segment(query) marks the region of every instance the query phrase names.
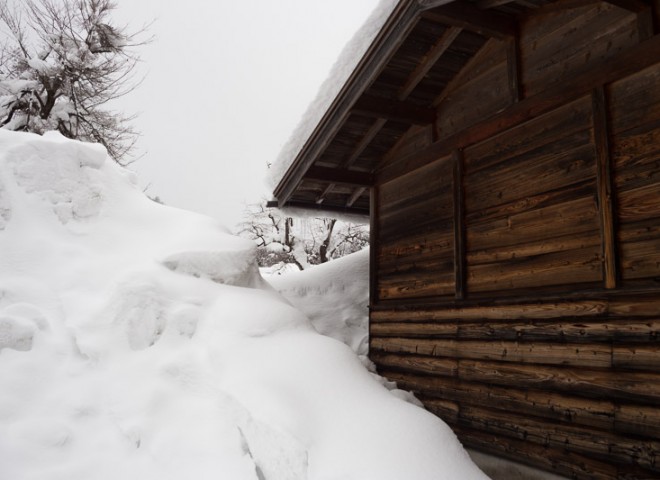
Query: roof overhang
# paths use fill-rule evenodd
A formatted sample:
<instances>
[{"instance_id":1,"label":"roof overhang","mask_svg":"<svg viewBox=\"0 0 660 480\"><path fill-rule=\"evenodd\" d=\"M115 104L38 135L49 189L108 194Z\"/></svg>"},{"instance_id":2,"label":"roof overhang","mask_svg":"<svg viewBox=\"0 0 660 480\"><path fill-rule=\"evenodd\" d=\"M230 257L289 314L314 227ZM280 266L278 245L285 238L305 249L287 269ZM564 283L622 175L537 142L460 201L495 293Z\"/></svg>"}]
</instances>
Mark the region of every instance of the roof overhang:
<instances>
[{"instance_id":1,"label":"roof overhang","mask_svg":"<svg viewBox=\"0 0 660 480\"><path fill-rule=\"evenodd\" d=\"M395 8L276 186L271 206L292 206L365 215L369 213L369 188L373 185L379 162L405 132L412 127L432 125L436 120L435 98L428 95L433 86L435 94L449 83L456 58L470 57L480 48L479 39L509 39L517 34L516 12L500 11L502 5L515 3L519 9L528 8L529 0L459 0L449 3L445 0L401 0ZM442 68L443 62L447 62L446 74ZM534 0L540 5L548 0Z\"/></svg>"}]
</instances>

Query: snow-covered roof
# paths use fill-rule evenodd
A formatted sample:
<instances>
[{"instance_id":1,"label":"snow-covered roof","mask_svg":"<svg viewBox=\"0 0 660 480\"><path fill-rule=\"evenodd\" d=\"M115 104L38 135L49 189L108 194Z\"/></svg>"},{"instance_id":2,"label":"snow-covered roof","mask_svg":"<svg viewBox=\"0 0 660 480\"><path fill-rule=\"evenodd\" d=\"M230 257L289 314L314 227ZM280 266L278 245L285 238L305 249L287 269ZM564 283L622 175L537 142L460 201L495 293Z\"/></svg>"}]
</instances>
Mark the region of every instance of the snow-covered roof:
<instances>
[{"instance_id":1,"label":"snow-covered roof","mask_svg":"<svg viewBox=\"0 0 660 480\"><path fill-rule=\"evenodd\" d=\"M308 107L294 131L280 152L270 171L269 179L272 187L275 188L290 167L317 126L349 78L387 20L391 15L399 0L381 0L370 16L343 49L332 68L328 77L321 86L316 97Z\"/></svg>"},{"instance_id":2,"label":"snow-covered roof","mask_svg":"<svg viewBox=\"0 0 660 480\"><path fill-rule=\"evenodd\" d=\"M535 5L516 3L502 5L497 2L430 0L382 0L369 19L344 50L327 80L273 166L271 177L275 200L271 205L320 209L366 215L369 211L369 190L385 156L412 127L433 125L437 118L438 98L489 39L509 39L516 35L516 15L544 4L548 0L535 0Z\"/></svg>"}]
</instances>

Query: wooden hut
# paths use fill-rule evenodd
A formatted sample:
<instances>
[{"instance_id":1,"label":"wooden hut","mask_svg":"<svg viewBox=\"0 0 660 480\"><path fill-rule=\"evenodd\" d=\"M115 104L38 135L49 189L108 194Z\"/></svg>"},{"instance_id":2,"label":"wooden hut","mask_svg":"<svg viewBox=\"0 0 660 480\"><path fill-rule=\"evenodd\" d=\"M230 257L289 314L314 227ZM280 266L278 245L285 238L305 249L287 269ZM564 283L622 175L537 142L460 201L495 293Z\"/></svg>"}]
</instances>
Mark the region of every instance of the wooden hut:
<instances>
[{"instance_id":1,"label":"wooden hut","mask_svg":"<svg viewBox=\"0 0 660 480\"><path fill-rule=\"evenodd\" d=\"M278 204L368 214L372 231L370 322L370 355L380 373L417 393L428 409L449 423L466 446L577 479L660 479L660 66L660 0L485 0L467 1L401 0L273 192Z\"/></svg>"}]
</instances>

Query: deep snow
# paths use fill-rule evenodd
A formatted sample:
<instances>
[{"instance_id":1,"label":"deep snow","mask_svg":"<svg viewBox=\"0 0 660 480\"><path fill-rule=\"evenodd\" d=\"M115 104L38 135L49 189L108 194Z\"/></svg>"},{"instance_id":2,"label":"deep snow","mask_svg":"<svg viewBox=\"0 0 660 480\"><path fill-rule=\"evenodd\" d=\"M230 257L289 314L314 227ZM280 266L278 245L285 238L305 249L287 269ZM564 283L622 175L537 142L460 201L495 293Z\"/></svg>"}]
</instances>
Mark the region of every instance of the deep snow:
<instances>
[{"instance_id":1,"label":"deep snow","mask_svg":"<svg viewBox=\"0 0 660 480\"><path fill-rule=\"evenodd\" d=\"M56 134L37 135L0 131L0 478L13 480L178 479L380 479L484 479L447 426L437 418L389 391L348 346L316 331L309 319L261 279L254 261L254 245L231 235L210 218L153 203L138 190L134 175L114 164L100 147L67 140ZM327 335L349 335L343 328L333 329L330 314L315 323ZM343 309L337 308L337 321L351 327Z\"/></svg>"}]
</instances>

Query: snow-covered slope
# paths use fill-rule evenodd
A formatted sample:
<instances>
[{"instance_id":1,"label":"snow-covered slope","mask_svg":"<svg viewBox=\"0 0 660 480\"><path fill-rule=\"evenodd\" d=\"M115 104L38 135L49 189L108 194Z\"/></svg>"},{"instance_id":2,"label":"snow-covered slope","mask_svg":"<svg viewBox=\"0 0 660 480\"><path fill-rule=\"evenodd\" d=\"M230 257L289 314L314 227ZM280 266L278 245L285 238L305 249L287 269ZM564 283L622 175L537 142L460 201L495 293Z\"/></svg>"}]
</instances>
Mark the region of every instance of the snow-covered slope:
<instances>
[{"instance_id":1,"label":"snow-covered slope","mask_svg":"<svg viewBox=\"0 0 660 480\"><path fill-rule=\"evenodd\" d=\"M210 218L152 203L136 188L133 176L109 160L101 148L66 140L53 133L44 137L0 130L0 478L16 480L177 479L285 480L290 479L484 479L449 430L439 419L388 392L363 366L350 347L316 332L305 315L281 298L257 273L252 243L230 236Z\"/></svg>"},{"instance_id":2,"label":"snow-covered slope","mask_svg":"<svg viewBox=\"0 0 660 480\"><path fill-rule=\"evenodd\" d=\"M353 254L301 271L291 271L281 275L270 275L266 277L271 285L297 308L307 315L317 331L343 342L359 355L366 355L368 350L369 256L368 248Z\"/></svg>"}]
</instances>

